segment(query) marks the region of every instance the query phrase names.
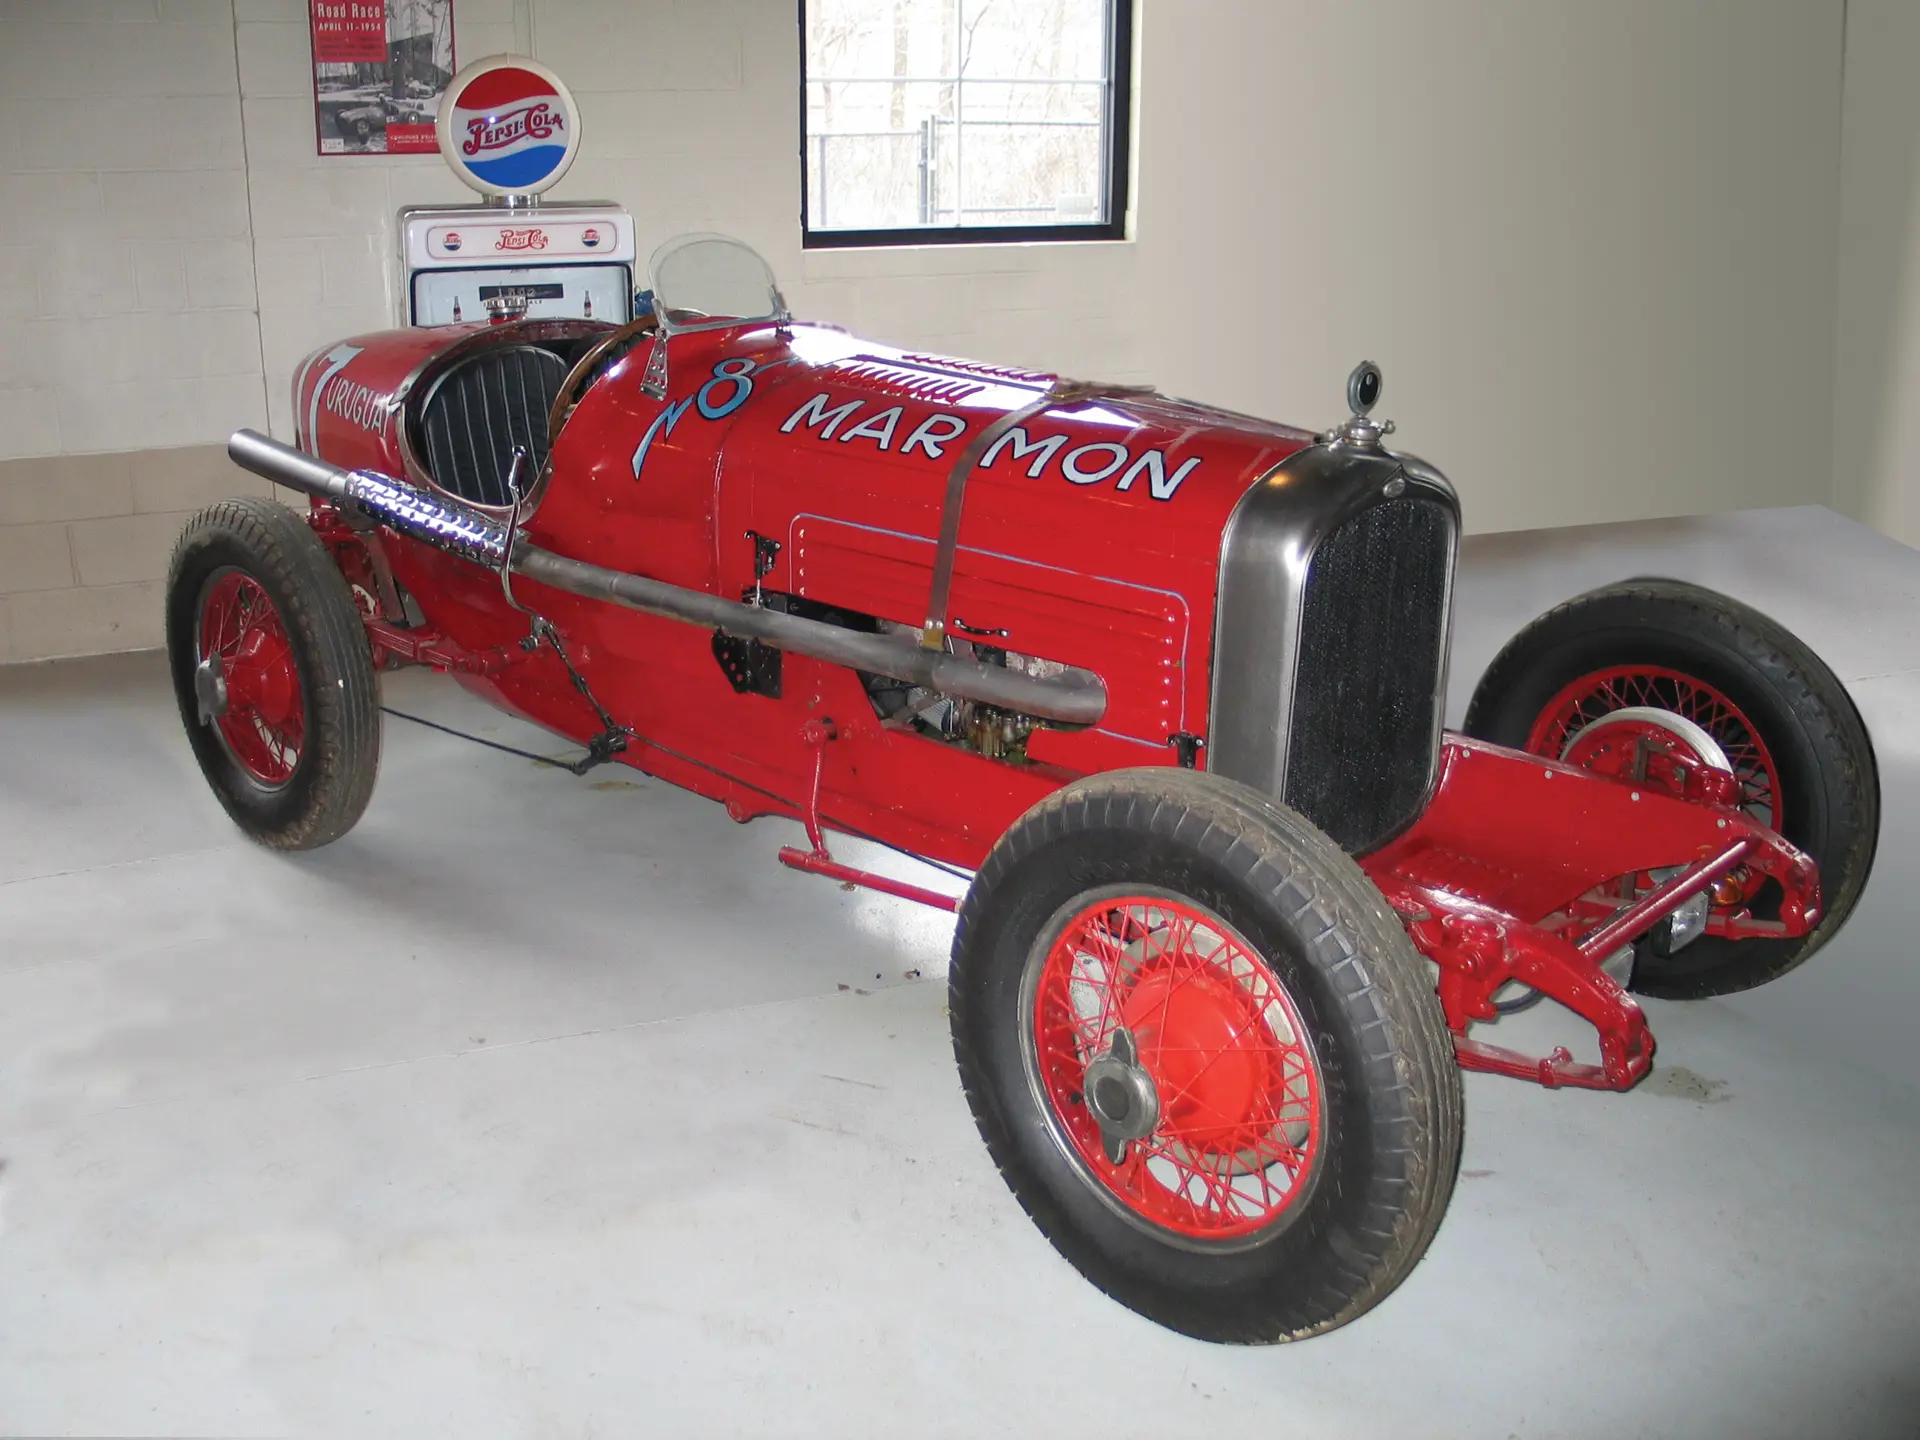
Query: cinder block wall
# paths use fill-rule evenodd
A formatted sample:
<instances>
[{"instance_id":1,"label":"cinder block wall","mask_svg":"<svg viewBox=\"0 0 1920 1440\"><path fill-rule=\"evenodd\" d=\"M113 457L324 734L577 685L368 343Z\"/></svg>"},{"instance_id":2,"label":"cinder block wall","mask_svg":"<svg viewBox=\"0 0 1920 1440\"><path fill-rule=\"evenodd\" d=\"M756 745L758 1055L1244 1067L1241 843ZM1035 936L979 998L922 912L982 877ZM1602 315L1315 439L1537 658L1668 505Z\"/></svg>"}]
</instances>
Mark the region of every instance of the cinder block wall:
<instances>
[{"instance_id":1,"label":"cinder block wall","mask_svg":"<svg viewBox=\"0 0 1920 1440\"><path fill-rule=\"evenodd\" d=\"M583 108L584 150L558 195L619 200L635 213L642 251L685 229L727 230L766 252L797 311L885 341L1162 388L1300 422L1337 419L1347 369L1365 355L1387 366L1387 413L1461 485L1471 530L1554 525L1828 500L1843 0L1528 0L1375 0L1140 0L1134 240L1119 243L802 252L798 231L798 32L794 0L457 0L458 57L531 51L567 77ZM0 0L0 505L0 662L149 645L160 635L155 585L182 514L206 498L247 488L216 448L236 426L291 433L288 381L300 358L324 343L394 323L396 209L471 199L435 157L316 157L306 0Z\"/></svg>"},{"instance_id":2,"label":"cinder block wall","mask_svg":"<svg viewBox=\"0 0 1920 1440\"><path fill-rule=\"evenodd\" d=\"M234 480L206 442L223 422L258 423L265 415L230 6L226 0L129 3L51 2L0 6L0 131L10 138L0 163L0 326L0 661L154 645L160 634L156 584L183 513Z\"/></svg>"},{"instance_id":3,"label":"cinder block wall","mask_svg":"<svg viewBox=\"0 0 1920 1440\"><path fill-rule=\"evenodd\" d=\"M392 210L406 201L452 201L466 196L434 157L318 160L314 148L306 0L0 0L0 217L0 650L0 662L148 647L161 643L160 581L180 526L195 508L226 495L273 492L226 461L221 441L241 425L290 432L284 395L295 363L321 341L391 323ZM518 49L515 0L460 0L456 44L466 56Z\"/></svg>"},{"instance_id":4,"label":"cinder block wall","mask_svg":"<svg viewBox=\"0 0 1920 1440\"><path fill-rule=\"evenodd\" d=\"M473 202L436 157L318 157L315 152L306 0L0 0L0 165L0 598L0 663L159 644L158 581L183 518L206 500L262 488L225 462L219 442L241 425L291 438L290 376L319 345L395 323L395 212L405 204ZM793 0L457 0L457 58L530 51L556 65L581 100L586 145L559 197L614 198L635 211L642 253L683 230L720 228L766 251L797 309L883 339L1117 379L1136 378L1133 246L1059 246L801 255L797 230L797 30Z\"/></svg>"},{"instance_id":5,"label":"cinder block wall","mask_svg":"<svg viewBox=\"0 0 1920 1440\"><path fill-rule=\"evenodd\" d=\"M273 487L233 468L218 445L41 457L0 463L0 661L153 647L162 643L160 592L170 550L187 517L198 507L229 495L268 493Z\"/></svg>"}]
</instances>

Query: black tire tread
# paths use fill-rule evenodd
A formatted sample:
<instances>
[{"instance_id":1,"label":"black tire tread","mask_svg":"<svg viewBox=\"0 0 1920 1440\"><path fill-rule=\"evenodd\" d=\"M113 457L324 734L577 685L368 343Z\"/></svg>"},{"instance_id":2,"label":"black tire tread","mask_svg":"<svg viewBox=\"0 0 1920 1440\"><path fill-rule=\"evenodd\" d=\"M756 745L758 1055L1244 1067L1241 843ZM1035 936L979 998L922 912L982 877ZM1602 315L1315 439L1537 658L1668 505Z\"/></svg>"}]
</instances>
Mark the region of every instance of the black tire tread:
<instances>
[{"instance_id":1,"label":"black tire tread","mask_svg":"<svg viewBox=\"0 0 1920 1440\"><path fill-rule=\"evenodd\" d=\"M369 802L377 779L380 727L378 684L363 623L345 578L303 516L274 499L248 496L217 502L192 516L172 550L168 578L169 606L197 556L211 544L225 542L247 557L246 567L268 589L295 643L296 654L311 654L320 673L302 676L307 705L304 765L315 765L312 802L288 823L270 827L232 804L219 783L213 787L234 820L256 841L271 848L292 851L317 848L338 839L358 821ZM183 719L191 729L199 723L182 692ZM170 625L169 648L181 643Z\"/></svg>"},{"instance_id":2,"label":"black tire tread","mask_svg":"<svg viewBox=\"0 0 1920 1440\"><path fill-rule=\"evenodd\" d=\"M1745 603L1685 581L1661 577L1637 577L1579 595L1540 615L1502 649L1477 685L1462 728L1470 735L1502 744L1523 743L1510 737L1512 717L1498 714L1500 703L1562 635L1593 633L1597 618L1631 605L1660 609L1707 633L1718 632L1722 643L1752 664L1778 692L1808 745L1840 765L1842 783L1830 788L1828 799L1857 839L1844 868L1845 880L1839 890L1823 895L1823 913L1813 932L1794 944L1749 945L1747 963L1660 982L1636 983L1636 988L1663 998L1683 999L1733 993L1767 983L1804 963L1843 926L1864 888L1874 860L1880 817L1878 767L1865 725L1843 685L1813 650L1783 625Z\"/></svg>"}]
</instances>

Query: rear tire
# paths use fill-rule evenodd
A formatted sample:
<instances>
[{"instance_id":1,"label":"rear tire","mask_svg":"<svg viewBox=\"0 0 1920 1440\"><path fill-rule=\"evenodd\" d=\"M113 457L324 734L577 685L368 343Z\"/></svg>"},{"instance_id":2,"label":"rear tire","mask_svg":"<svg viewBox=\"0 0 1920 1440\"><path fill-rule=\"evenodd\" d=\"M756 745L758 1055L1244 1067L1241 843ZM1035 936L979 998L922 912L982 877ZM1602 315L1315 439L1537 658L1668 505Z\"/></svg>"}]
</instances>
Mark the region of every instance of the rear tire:
<instances>
[{"instance_id":1,"label":"rear tire","mask_svg":"<svg viewBox=\"0 0 1920 1440\"><path fill-rule=\"evenodd\" d=\"M1736 992L1768 982L1802 963L1840 930L1860 897L1872 865L1880 826L1877 764L1866 729L1839 679L1807 646L1775 620L1729 597L1675 579L1630 580L1577 597L1533 621L1500 652L1476 688L1463 728L1476 738L1559 758L1568 715L1590 722L1617 699L1671 710L1701 724L1732 759L1743 780L1743 806L1811 856L1819 866L1823 914L1810 934L1791 940L1700 938L1668 958L1641 942L1631 988L1660 998L1691 999ZM1763 915L1769 896L1755 896L1754 913Z\"/></svg>"},{"instance_id":2,"label":"rear tire","mask_svg":"<svg viewBox=\"0 0 1920 1440\"><path fill-rule=\"evenodd\" d=\"M192 517L172 553L166 592L166 634L171 672L182 721L203 774L230 817L252 838L274 849L303 850L325 845L350 830L368 804L377 774L380 737L378 689L365 629L346 581L304 518L271 499L249 497L216 503Z\"/></svg>"},{"instance_id":3,"label":"rear tire","mask_svg":"<svg viewBox=\"0 0 1920 1440\"><path fill-rule=\"evenodd\" d=\"M1111 772L1068 785L1020 818L989 854L960 912L950 984L951 1031L963 1086L980 1132L1015 1197L1057 1250L1099 1289L1140 1314L1199 1340L1268 1344L1323 1333L1364 1313L1403 1282L1434 1237L1454 1185L1464 1124L1461 1085L1445 1021L1425 965L1378 892L1345 853L1304 819L1244 786L1203 773L1158 769ZM1137 1086L1144 1074L1153 1090L1133 1113L1148 1130L1116 1142L1107 1122L1130 1102L1097 1099L1115 1079Z\"/></svg>"}]
</instances>

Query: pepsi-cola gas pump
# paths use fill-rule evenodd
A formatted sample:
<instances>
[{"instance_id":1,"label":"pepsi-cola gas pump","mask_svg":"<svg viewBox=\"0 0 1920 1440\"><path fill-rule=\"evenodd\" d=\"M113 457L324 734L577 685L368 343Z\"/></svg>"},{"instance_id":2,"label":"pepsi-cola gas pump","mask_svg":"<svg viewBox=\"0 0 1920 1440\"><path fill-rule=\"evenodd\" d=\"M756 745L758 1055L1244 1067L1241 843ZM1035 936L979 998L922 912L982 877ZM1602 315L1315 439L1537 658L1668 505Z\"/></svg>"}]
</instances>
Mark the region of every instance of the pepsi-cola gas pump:
<instances>
[{"instance_id":1,"label":"pepsi-cola gas pump","mask_svg":"<svg viewBox=\"0 0 1920 1440\"><path fill-rule=\"evenodd\" d=\"M612 202L547 202L541 197L565 175L581 142L577 109L568 88L550 69L527 57L492 56L464 67L447 87L436 119L441 156L463 182L488 198L484 206L409 206L398 213L403 284L399 317L406 324L429 325L526 317L586 317L624 323L632 316L636 246L632 216Z\"/></svg>"}]
</instances>

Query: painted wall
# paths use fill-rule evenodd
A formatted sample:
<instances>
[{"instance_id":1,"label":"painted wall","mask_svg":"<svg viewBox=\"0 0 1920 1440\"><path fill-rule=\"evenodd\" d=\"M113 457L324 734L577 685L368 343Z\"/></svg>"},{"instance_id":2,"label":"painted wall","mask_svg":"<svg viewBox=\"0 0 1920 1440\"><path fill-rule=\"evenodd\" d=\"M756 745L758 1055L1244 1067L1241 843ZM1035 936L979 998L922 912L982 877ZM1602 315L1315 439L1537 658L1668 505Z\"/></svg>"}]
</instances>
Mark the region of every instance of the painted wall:
<instances>
[{"instance_id":1,"label":"painted wall","mask_svg":"<svg viewBox=\"0 0 1920 1440\"><path fill-rule=\"evenodd\" d=\"M1256 0L1149 10L1140 189L1141 293L1171 318L1150 341L1152 374L1162 383L1246 409L1328 422L1339 413L1345 369L1364 356L1381 362L1399 442L1439 464L1460 485L1469 529L1485 531L1716 511L1826 500L1842 15L1841 0L1407 0L1359 5Z\"/></svg>"},{"instance_id":2,"label":"painted wall","mask_svg":"<svg viewBox=\"0 0 1920 1440\"><path fill-rule=\"evenodd\" d=\"M320 160L315 156L305 0L0 0L0 131L11 139L0 162L0 443L0 662L148 647L161 643L161 583L174 539L192 510L226 495L273 492L226 461L222 441L235 428L269 423L282 435L292 366L323 339L388 324L392 211L405 200L458 200L463 193L436 158ZM460 0L457 43L463 54L513 49L521 42L514 0Z\"/></svg>"},{"instance_id":3,"label":"painted wall","mask_svg":"<svg viewBox=\"0 0 1920 1440\"><path fill-rule=\"evenodd\" d=\"M1382 0L1365 7L1306 0L1143 0L1135 240L1118 244L801 253L797 236L797 28L792 0L458 0L459 55L525 48L558 68L581 98L587 146L560 194L620 200L636 213L643 249L685 228L732 230L768 253L798 310L887 340L1167 389L1305 422L1336 418L1346 369L1364 354L1383 362L1403 441L1453 473L1481 531L1827 499L1843 0L1449 0ZM250 488L217 449L227 431L265 421L286 436L290 370L320 342L388 322L396 283L391 220L399 205L466 198L435 158L315 157L303 0L0 0L0 204L10 219L0 269L0 661L157 644L159 576L183 514L212 496Z\"/></svg>"},{"instance_id":4,"label":"painted wall","mask_svg":"<svg viewBox=\"0 0 1920 1440\"><path fill-rule=\"evenodd\" d=\"M1920 7L1908 0L1848 0L1839 217L1833 467L1835 507L1910 545L1920 546L1920 91L1912 69L1920 50Z\"/></svg>"}]
</instances>

